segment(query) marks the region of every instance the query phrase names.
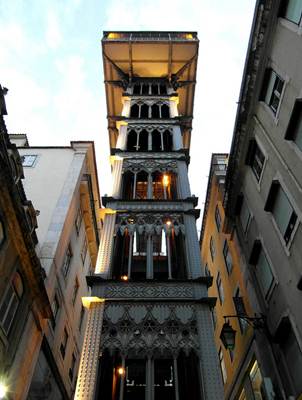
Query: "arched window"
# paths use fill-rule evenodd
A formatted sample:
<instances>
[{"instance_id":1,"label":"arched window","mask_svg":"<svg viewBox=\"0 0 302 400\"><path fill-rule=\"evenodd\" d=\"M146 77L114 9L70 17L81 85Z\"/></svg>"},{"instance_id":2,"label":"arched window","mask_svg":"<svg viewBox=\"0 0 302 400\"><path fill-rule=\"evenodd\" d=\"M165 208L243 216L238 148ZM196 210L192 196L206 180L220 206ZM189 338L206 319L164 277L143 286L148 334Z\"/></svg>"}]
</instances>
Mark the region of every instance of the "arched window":
<instances>
[{"instance_id":1,"label":"arched window","mask_svg":"<svg viewBox=\"0 0 302 400\"><path fill-rule=\"evenodd\" d=\"M145 83L142 85L142 95L148 95L149 93L149 84Z\"/></svg>"},{"instance_id":2,"label":"arched window","mask_svg":"<svg viewBox=\"0 0 302 400\"><path fill-rule=\"evenodd\" d=\"M152 189L153 199L159 200L161 199L165 199L165 195L163 179L163 174L160 172L157 171L152 174Z\"/></svg>"},{"instance_id":3,"label":"arched window","mask_svg":"<svg viewBox=\"0 0 302 400\"><path fill-rule=\"evenodd\" d=\"M139 106L137 104L133 104L131 107L130 116L132 118L138 118L139 116Z\"/></svg>"},{"instance_id":4,"label":"arched window","mask_svg":"<svg viewBox=\"0 0 302 400\"><path fill-rule=\"evenodd\" d=\"M160 84L159 89L160 87L160 94L164 94L163 95L167 93L166 85L164 84Z\"/></svg>"},{"instance_id":5,"label":"arched window","mask_svg":"<svg viewBox=\"0 0 302 400\"><path fill-rule=\"evenodd\" d=\"M121 198L124 199L128 200L133 199L134 178L134 175L131 171L127 171L123 173L122 184Z\"/></svg>"},{"instance_id":6,"label":"arched window","mask_svg":"<svg viewBox=\"0 0 302 400\"><path fill-rule=\"evenodd\" d=\"M187 277L186 269L185 252L185 244L183 235L180 231L177 236L174 230L173 230L171 235L169 239L170 239L171 256L172 274L172 279L186 279Z\"/></svg>"},{"instance_id":7,"label":"arched window","mask_svg":"<svg viewBox=\"0 0 302 400\"><path fill-rule=\"evenodd\" d=\"M148 189L148 173L144 171L142 171L137 174L136 191L136 199L147 199Z\"/></svg>"},{"instance_id":8,"label":"arched window","mask_svg":"<svg viewBox=\"0 0 302 400\"><path fill-rule=\"evenodd\" d=\"M152 118L159 118L160 116L159 109L159 105L155 104L153 104L151 108L152 112Z\"/></svg>"},{"instance_id":9,"label":"arched window","mask_svg":"<svg viewBox=\"0 0 302 400\"><path fill-rule=\"evenodd\" d=\"M169 107L168 105L164 104L161 107L161 118L170 118Z\"/></svg>"},{"instance_id":10,"label":"arched window","mask_svg":"<svg viewBox=\"0 0 302 400\"><path fill-rule=\"evenodd\" d=\"M148 151L148 133L144 128L139 134L139 151Z\"/></svg>"},{"instance_id":11,"label":"arched window","mask_svg":"<svg viewBox=\"0 0 302 400\"><path fill-rule=\"evenodd\" d=\"M136 83L133 88L133 94L136 95L140 95L141 87L140 83Z\"/></svg>"},{"instance_id":12,"label":"arched window","mask_svg":"<svg viewBox=\"0 0 302 400\"><path fill-rule=\"evenodd\" d=\"M17 272L15 272L13 277L10 283L7 288L4 296L0 304L0 324L6 336L9 332L15 317L19 305L24 292L23 279L22 281L21 275Z\"/></svg>"},{"instance_id":13,"label":"arched window","mask_svg":"<svg viewBox=\"0 0 302 400\"><path fill-rule=\"evenodd\" d=\"M135 151L137 150L136 145L137 147L137 132L133 130L132 130L128 133L127 140L127 150L130 151Z\"/></svg>"},{"instance_id":14,"label":"arched window","mask_svg":"<svg viewBox=\"0 0 302 400\"><path fill-rule=\"evenodd\" d=\"M155 235L152 237L153 251L153 278L161 280L169 278L168 263L167 250L166 235L163 229L160 235Z\"/></svg>"},{"instance_id":15,"label":"arched window","mask_svg":"<svg viewBox=\"0 0 302 400\"><path fill-rule=\"evenodd\" d=\"M119 232L116 235L114 245L114 256L112 270L112 278L120 280L122 276L128 275L129 246L129 235L127 229L126 229L123 235Z\"/></svg>"},{"instance_id":16,"label":"arched window","mask_svg":"<svg viewBox=\"0 0 302 400\"><path fill-rule=\"evenodd\" d=\"M149 118L149 106L147 104L143 104L141 107L141 111L140 118Z\"/></svg>"},{"instance_id":17,"label":"arched window","mask_svg":"<svg viewBox=\"0 0 302 400\"><path fill-rule=\"evenodd\" d=\"M159 94L158 91L158 84L152 84L152 94L154 95L158 95Z\"/></svg>"},{"instance_id":18,"label":"arched window","mask_svg":"<svg viewBox=\"0 0 302 400\"><path fill-rule=\"evenodd\" d=\"M170 131L169 130L165 130L163 133L163 139L164 151L172 151L173 149L173 144L172 135Z\"/></svg>"},{"instance_id":19,"label":"arched window","mask_svg":"<svg viewBox=\"0 0 302 400\"><path fill-rule=\"evenodd\" d=\"M153 131L152 132L152 150L155 151L160 151L162 150L161 145L161 135L159 131L155 130Z\"/></svg>"}]
</instances>

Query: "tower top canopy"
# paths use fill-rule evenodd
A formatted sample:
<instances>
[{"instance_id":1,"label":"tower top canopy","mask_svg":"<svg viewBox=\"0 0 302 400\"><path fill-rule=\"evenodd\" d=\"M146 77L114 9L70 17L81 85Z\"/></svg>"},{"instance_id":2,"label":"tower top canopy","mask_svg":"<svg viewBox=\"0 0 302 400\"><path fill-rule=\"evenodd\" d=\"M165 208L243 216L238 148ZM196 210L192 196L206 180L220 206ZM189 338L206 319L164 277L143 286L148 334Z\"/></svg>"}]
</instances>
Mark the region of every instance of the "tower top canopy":
<instances>
[{"instance_id":1,"label":"tower top canopy","mask_svg":"<svg viewBox=\"0 0 302 400\"><path fill-rule=\"evenodd\" d=\"M179 99L178 108L181 116L191 118L193 113L193 108L199 40L196 32L171 32L149 31L121 32L123 31L107 31L103 33L102 45L108 116L115 118L121 116L122 108L122 97L125 87L132 81L138 78L160 78L167 79L177 91Z\"/></svg>"}]
</instances>

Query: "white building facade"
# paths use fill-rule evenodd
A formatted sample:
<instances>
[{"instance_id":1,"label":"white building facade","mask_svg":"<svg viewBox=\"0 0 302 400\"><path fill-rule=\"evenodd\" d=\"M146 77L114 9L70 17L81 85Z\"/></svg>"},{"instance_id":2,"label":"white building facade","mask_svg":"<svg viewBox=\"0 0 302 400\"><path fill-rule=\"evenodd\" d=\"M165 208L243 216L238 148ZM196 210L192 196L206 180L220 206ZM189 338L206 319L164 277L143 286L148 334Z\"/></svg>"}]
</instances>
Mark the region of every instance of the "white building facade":
<instances>
[{"instance_id":1,"label":"white building facade","mask_svg":"<svg viewBox=\"0 0 302 400\"><path fill-rule=\"evenodd\" d=\"M55 399L73 399L87 316L86 312L80 299L90 294L90 289L87 285L86 276L92 274L96 261L101 229L100 216L100 201L93 142L72 142L70 147L29 147L25 135L10 135L11 139L18 147L25 175L24 184L25 191L34 204L38 226L37 231L38 242L36 251L44 271L44 281L52 311L52 317L43 329L43 336L40 352L36 353L29 387L24 388L23 398L30 399L42 398Z\"/></svg>"}]
</instances>

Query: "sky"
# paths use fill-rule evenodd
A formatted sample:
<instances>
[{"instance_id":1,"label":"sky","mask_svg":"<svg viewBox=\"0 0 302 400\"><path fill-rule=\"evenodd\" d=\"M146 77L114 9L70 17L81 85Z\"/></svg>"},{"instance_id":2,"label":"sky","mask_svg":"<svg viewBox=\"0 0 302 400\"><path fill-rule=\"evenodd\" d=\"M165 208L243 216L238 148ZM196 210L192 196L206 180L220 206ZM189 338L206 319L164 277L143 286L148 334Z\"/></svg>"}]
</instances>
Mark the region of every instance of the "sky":
<instances>
[{"instance_id":1,"label":"sky","mask_svg":"<svg viewBox=\"0 0 302 400\"><path fill-rule=\"evenodd\" d=\"M101 50L102 31L127 30L150 30L197 31L200 43L191 145L189 173L192 193L199 197L199 208L203 209L207 185L211 154L216 151L229 153L243 69L255 4L255 0L62 0L0 0L0 84L9 89L6 99L7 111L6 123L9 133L26 133L31 146L67 146L73 140L94 140L95 144L101 195L110 194L111 190L109 151Z\"/></svg>"}]
</instances>

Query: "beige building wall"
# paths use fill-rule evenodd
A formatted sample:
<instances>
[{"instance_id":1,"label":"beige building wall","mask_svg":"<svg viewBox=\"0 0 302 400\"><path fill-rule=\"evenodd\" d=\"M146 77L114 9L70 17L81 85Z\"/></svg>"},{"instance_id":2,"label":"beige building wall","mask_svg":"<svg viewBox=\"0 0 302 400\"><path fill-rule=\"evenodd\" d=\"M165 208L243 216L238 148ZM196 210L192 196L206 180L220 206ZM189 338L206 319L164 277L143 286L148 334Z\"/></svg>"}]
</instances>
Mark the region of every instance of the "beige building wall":
<instances>
[{"instance_id":1,"label":"beige building wall","mask_svg":"<svg viewBox=\"0 0 302 400\"><path fill-rule=\"evenodd\" d=\"M19 149L23 164L25 179L25 191L31 199L37 212L38 229L37 230L39 242L37 246L37 252L45 272L45 284L54 315L54 319L48 321L45 331L45 338L51 352L53 368L57 374L58 386L61 387L62 398L72 398L74 392L86 321L86 312L82 305L81 298L89 295L90 291L86 281L86 276L91 274L95 266L101 227L99 215L100 203L99 192L94 159L94 150L92 142L73 142L70 147L63 148L23 147ZM29 393L33 393L38 389L37 376L40 367L38 363ZM64 338L67 333L69 339Z\"/></svg>"}]
</instances>

